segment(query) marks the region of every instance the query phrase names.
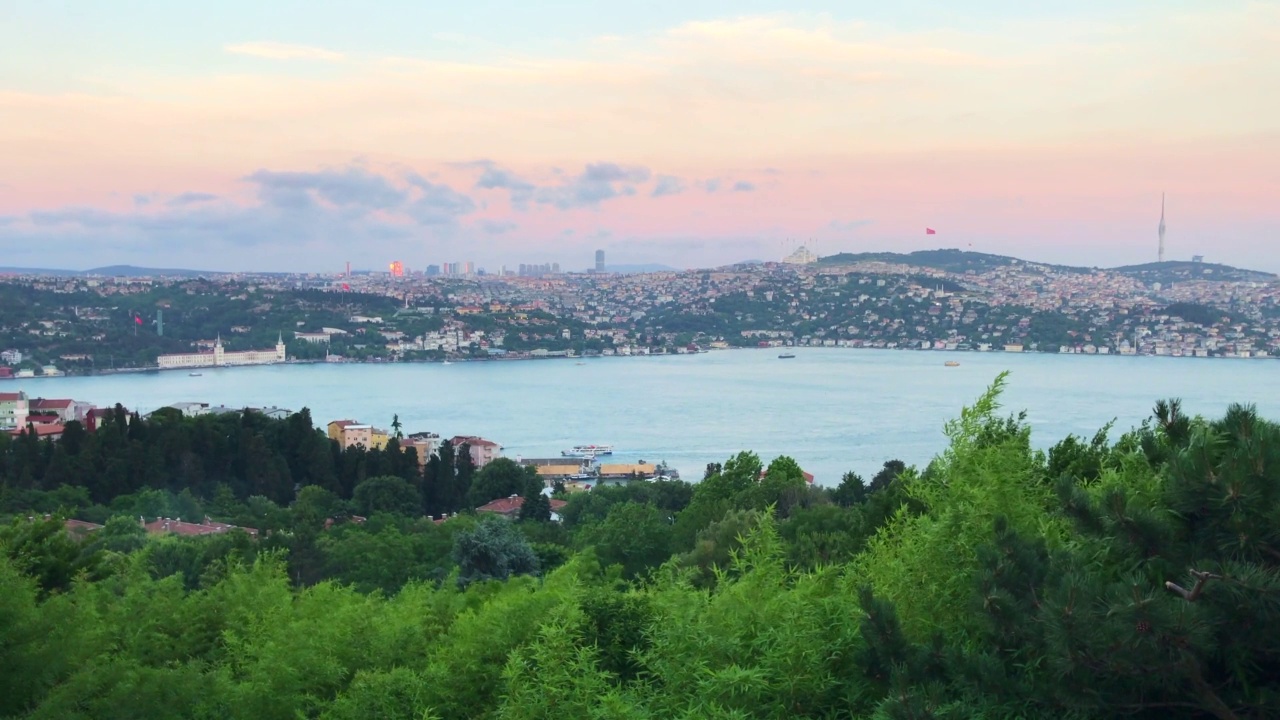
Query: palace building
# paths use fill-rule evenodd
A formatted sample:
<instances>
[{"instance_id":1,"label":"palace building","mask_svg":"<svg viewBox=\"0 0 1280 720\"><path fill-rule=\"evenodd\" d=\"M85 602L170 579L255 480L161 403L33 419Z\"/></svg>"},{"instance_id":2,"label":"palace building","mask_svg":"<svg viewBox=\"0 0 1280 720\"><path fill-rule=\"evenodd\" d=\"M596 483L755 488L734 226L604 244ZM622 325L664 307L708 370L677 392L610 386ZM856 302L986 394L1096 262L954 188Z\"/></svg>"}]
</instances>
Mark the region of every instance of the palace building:
<instances>
[{"instance_id":1,"label":"palace building","mask_svg":"<svg viewBox=\"0 0 1280 720\"><path fill-rule=\"evenodd\" d=\"M212 351L182 354L161 355L156 359L160 369L215 367L271 364L286 362L286 351L282 336L280 336L274 350L253 350L233 352L225 351L219 335Z\"/></svg>"}]
</instances>

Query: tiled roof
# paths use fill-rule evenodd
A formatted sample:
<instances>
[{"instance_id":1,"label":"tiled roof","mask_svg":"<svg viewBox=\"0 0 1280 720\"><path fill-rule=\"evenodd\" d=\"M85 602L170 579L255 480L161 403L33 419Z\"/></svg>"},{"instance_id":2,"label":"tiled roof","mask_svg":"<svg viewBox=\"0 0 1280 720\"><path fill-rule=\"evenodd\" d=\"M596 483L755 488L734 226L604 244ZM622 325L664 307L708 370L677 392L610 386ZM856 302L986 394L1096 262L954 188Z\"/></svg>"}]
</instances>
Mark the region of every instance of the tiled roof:
<instances>
[{"instance_id":1,"label":"tiled roof","mask_svg":"<svg viewBox=\"0 0 1280 720\"><path fill-rule=\"evenodd\" d=\"M65 409L73 406L74 400L68 399L47 399L39 398L31 401L30 406L32 410L41 409Z\"/></svg>"},{"instance_id":2,"label":"tiled roof","mask_svg":"<svg viewBox=\"0 0 1280 720\"><path fill-rule=\"evenodd\" d=\"M64 431L64 425L60 424L34 424L29 427L25 427L9 431L13 435L20 435L32 430L37 437L49 437L60 436Z\"/></svg>"},{"instance_id":3,"label":"tiled roof","mask_svg":"<svg viewBox=\"0 0 1280 720\"><path fill-rule=\"evenodd\" d=\"M491 512L506 515L514 514L522 507L524 500L523 496L513 495L506 498L500 498L477 508L475 512ZM550 507L553 512L557 512L567 504L566 500L550 499Z\"/></svg>"},{"instance_id":4,"label":"tiled roof","mask_svg":"<svg viewBox=\"0 0 1280 720\"><path fill-rule=\"evenodd\" d=\"M144 528L151 533L160 533L169 532L185 536L198 536L222 533L237 529L243 530L252 536L256 536L258 531L252 528L242 528L228 524L213 522L207 518L201 523L184 522L179 519L158 518L153 522L145 523Z\"/></svg>"}]
</instances>

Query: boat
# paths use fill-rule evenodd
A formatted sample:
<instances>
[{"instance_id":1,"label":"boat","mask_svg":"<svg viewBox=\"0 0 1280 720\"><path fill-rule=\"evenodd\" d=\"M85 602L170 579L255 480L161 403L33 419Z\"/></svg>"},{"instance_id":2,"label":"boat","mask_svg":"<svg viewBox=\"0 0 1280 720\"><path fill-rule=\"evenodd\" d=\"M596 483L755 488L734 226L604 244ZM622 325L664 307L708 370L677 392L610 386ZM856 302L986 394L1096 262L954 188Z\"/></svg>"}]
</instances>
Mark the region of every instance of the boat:
<instances>
[{"instance_id":1,"label":"boat","mask_svg":"<svg viewBox=\"0 0 1280 720\"><path fill-rule=\"evenodd\" d=\"M445 360L441 363L444 365L451 365L452 363L452 362L448 360Z\"/></svg>"},{"instance_id":2,"label":"boat","mask_svg":"<svg viewBox=\"0 0 1280 720\"><path fill-rule=\"evenodd\" d=\"M611 455L614 448L610 445L578 445L568 450L562 451L562 456L567 457L577 457L594 459L597 455Z\"/></svg>"},{"instance_id":3,"label":"boat","mask_svg":"<svg viewBox=\"0 0 1280 720\"><path fill-rule=\"evenodd\" d=\"M777 357L780 359L790 359L796 357L794 353L784 352Z\"/></svg>"},{"instance_id":4,"label":"boat","mask_svg":"<svg viewBox=\"0 0 1280 720\"><path fill-rule=\"evenodd\" d=\"M961 364L957 361L949 360L944 363L944 366L949 367L957 367Z\"/></svg>"},{"instance_id":5,"label":"boat","mask_svg":"<svg viewBox=\"0 0 1280 720\"><path fill-rule=\"evenodd\" d=\"M202 376L202 373L196 372L193 372L189 373L189 376L194 377L198 377Z\"/></svg>"}]
</instances>

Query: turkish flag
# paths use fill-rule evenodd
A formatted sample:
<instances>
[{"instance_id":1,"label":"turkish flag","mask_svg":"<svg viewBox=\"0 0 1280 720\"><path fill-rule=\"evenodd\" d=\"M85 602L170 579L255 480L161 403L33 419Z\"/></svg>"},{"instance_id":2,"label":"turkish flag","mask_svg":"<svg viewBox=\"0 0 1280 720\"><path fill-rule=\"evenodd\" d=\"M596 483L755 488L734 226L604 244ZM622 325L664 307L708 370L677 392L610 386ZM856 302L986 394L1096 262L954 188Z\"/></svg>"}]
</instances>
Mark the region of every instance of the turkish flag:
<instances>
[{"instance_id":1,"label":"turkish flag","mask_svg":"<svg viewBox=\"0 0 1280 720\"><path fill-rule=\"evenodd\" d=\"M141 317L140 316L135 314L135 323L138 325L142 325L143 321Z\"/></svg>"},{"instance_id":2,"label":"turkish flag","mask_svg":"<svg viewBox=\"0 0 1280 720\"><path fill-rule=\"evenodd\" d=\"M350 290L350 288L349 284L345 284L345 282L342 286L343 290L346 291Z\"/></svg>"},{"instance_id":3,"label":"turkish flag","mask_svg":"<svg viewBox=\"0 0 1280 720\"><path fill-rule=\"evenodd\" d=\"M927 236L928 235L935 235L936 233L935 229L930 228L926 228L925 232Z\"/></svg>"}]
</instances>

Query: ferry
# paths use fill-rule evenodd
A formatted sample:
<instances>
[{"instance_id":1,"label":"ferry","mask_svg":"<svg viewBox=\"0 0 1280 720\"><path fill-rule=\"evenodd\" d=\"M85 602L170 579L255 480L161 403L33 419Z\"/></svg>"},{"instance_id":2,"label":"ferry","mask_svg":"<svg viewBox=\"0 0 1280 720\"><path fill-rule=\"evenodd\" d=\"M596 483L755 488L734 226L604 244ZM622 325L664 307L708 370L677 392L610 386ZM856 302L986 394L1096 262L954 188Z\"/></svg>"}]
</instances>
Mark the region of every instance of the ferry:
<instances>
[{"instance_id":1,"label":"ferry","mask_svg":"<svg viewBox=\"0 0 1280 720\"><path fill-rule=\"evenodd\" d=\"M190 375L188 376L194 377L198 377L202 376L202 373L198 372L192 372L188 374Z\"/></svg>"},{"instance_id":2,"label":"ferry","mask_svg":"<svg viewBox=\"0 0 1280 720\"><path fill-rule=\"evenodd\" d=\"M957 367L961 364L957 361L949 360L944 363L944 366L949 367Z\"/></svg>"},{"instance_id":3,"label":"ferry","mask_svg":"<svg viewBox=\"0 0 1280 720\"><path fill-rule=\"evenodd\" d=\"M574 447L569 450L562 451L562 456L566 457L589 458L593 458L599 455L610 455L614 452L612 445L580 445Z\"/></svg>"},{"instance_id":4,"label":"ferry","mask_svg":"<svg viewBox=\"0 0 1280 720\"><path fill-rule=\"evenodd\" d=\"M780 359L791 359L796 357L794 353L784 352L777 357Z\"/></svg>"}]
</instances>

